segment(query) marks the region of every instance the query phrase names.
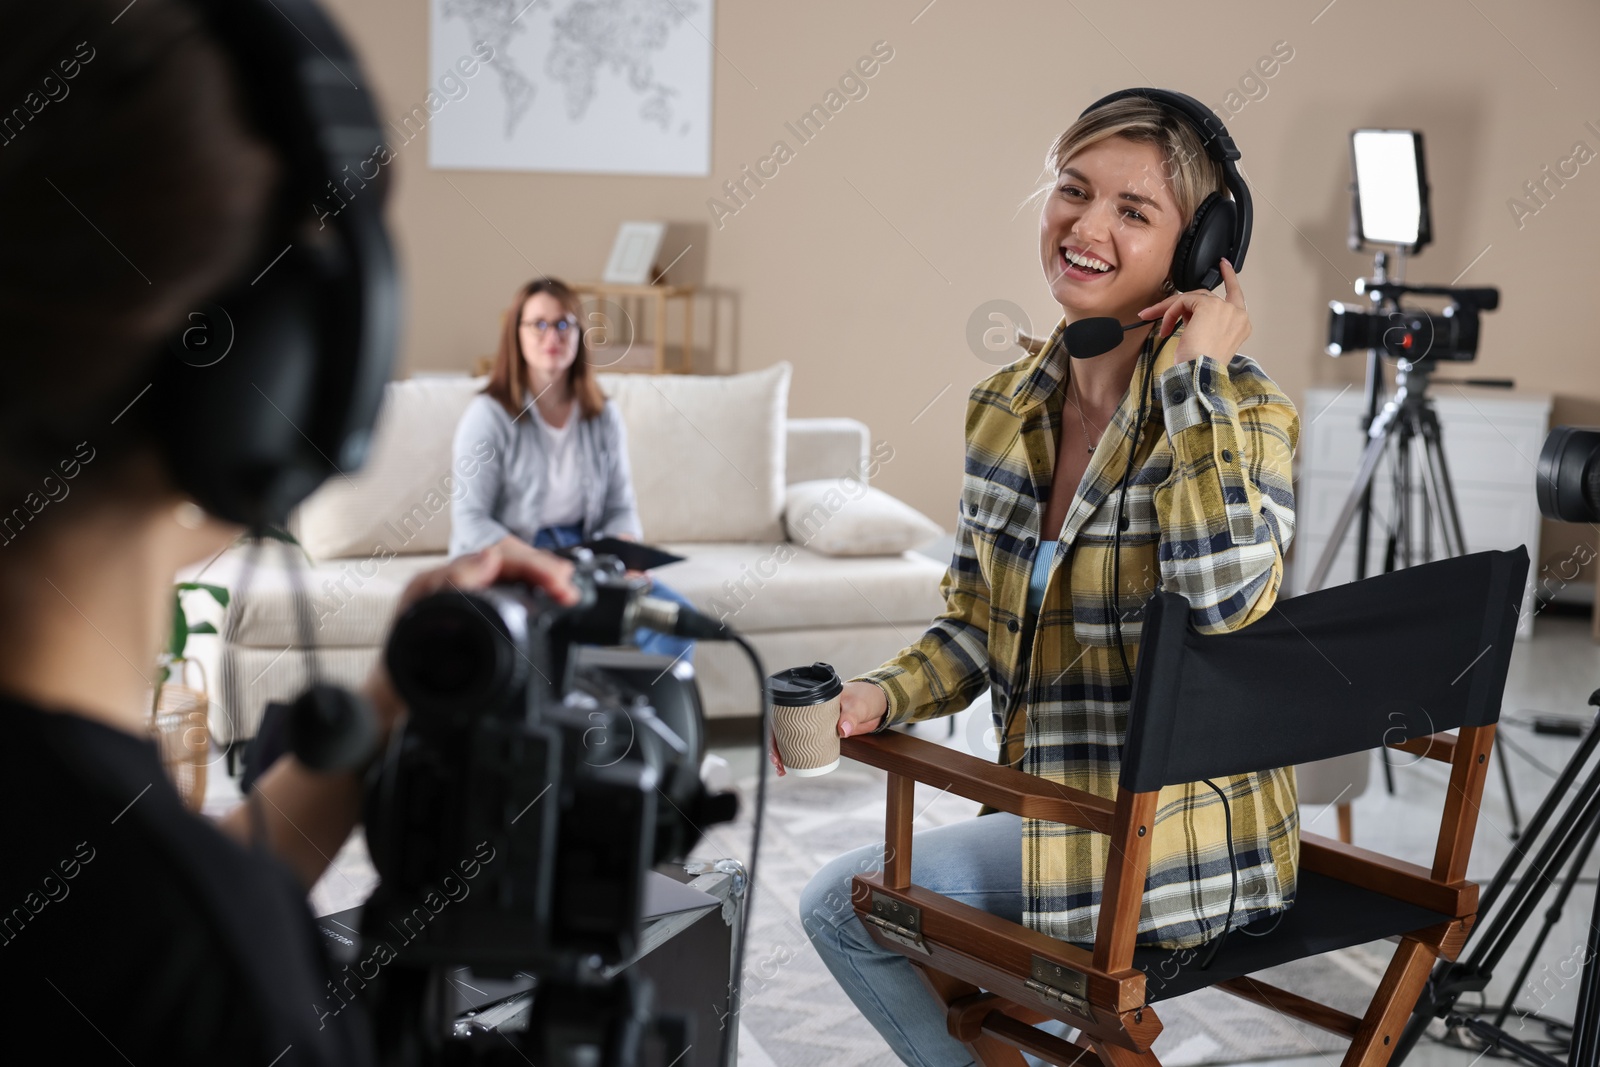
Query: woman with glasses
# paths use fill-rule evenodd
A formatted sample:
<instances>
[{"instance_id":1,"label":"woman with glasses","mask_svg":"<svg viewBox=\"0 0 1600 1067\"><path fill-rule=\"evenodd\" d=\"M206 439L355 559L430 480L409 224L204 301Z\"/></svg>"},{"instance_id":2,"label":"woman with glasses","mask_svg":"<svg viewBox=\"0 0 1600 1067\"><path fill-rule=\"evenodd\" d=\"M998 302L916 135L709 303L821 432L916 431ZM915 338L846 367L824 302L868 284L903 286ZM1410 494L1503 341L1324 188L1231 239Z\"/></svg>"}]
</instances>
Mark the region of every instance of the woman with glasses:
<instances>
[{"instance_id":1,"label":"woman with glasses","mask_svg":"<svg viewBox=\"0 0 1600 1067\"><path fill-rule=\"evenodd\" d=\"M452 500L451 558L511 539L551 550L606 536L638 541L642 535L626 447L626 430L618 410L601 391L588 357L580 323L580 301L568 286L555 278L538 278L520 287L506 315L488 384L463 415L454 438L453 470L473 472L463 477L464 490ZM692 661L694 642L641 629L635 637L642 651ZM651 594L689 605L682 596L652 578Z\"/></svg>"}]
</instances>

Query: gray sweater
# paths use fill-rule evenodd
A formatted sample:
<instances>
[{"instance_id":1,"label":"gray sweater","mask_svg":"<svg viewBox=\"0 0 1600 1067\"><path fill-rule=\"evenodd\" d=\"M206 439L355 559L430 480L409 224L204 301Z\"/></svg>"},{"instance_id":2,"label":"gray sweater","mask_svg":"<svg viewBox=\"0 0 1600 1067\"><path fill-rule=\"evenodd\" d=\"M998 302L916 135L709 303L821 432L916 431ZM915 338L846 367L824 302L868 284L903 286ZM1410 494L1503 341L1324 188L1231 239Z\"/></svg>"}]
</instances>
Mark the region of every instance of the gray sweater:
<instances>
[{"instance_id":1,"label":"gray sweater","mask_svg":"<svg viewBox=\"0 0 1600 1067\"><path fill-rule=\"evenodd\" d=\"M543 433L530 413L514 423L499 402L486 394L475 396L458 424L453 443L453 470L460 475L462 489L453 496L450 558L477 551L511 534L530 543L543 525L540 506L547 476L547 461ZM571 416L580 420L576 428L584 503L585 539L624 533L642 538L626 447L626 429L615 404L608 400L598 416L586 420L576 405Z\"/></svg>"}]
</instances>

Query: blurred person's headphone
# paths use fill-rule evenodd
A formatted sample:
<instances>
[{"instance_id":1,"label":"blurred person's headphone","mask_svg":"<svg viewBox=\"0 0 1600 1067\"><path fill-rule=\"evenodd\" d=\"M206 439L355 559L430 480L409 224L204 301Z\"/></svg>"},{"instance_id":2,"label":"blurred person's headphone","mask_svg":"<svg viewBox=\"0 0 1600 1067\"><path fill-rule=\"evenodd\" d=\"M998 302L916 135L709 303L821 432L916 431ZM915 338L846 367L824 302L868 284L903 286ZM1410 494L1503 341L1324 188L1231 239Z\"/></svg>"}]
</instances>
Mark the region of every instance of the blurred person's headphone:
<instances>
[{"instance_id":1,"label":"blurred person's headphone","mask_svg":"<svg viewBox=\"0 0 1600 1067\"><path fill-rule=\"evenodd\" d=\"M189 0L234 68L248 122L275 150L283 167L258 260L239 277L222 282L211 299L195 309L159 357L149 405L139 415L176 485L207 512L259 532L286 524L290 511L332 474L346 475L364 463L379 406L393 369L399 323L399 280L382 212L387 175L362 172L383 140L371 97L349 44L314 0ZM373 718L360 694L320 681L310 610L298 564L290 567L299 637L307 658L308 687L290 704L284 727L288 747L310 766L321 769L355 768L369 758L377 736ZM244 782L259 840L265 838L251 782ZM313 204L332 191L342 206L336 212L318 212ZM236 595L242 597L260 545L254 544Z\"/></svg>"},{"instance_id":2,"label":"blurred person's headphone","mask_svg":"<svg viewBox=\"0 0 1600 1067\"><path fill-rule=\"evenodd\" d=\"M383 391L392 374L398 332L399 287L396 267L381 215L387 176L361 173L383 138L361 71L344 37L313 0L189 0L235 70L248 120L282 160L283 170L260 255L242 277L228 280L188 318L160 356L143 423L159 446L174 483L210 514L254 528L285 525L289 512L331 474L347 474L363 464ZM344 206L312 227L314 202L333 189L343 193Z\"/></svg>"},{"instance_id":3,"label":"blurred person's headphone","mask_svg":"<svg viewBox=\"0 0 1600 1067\"><path fill-rule=\"evenodd\" d=\"M1175 247L1171 276L1176 292L1215 288L1221 281L1219 260L1226 256L1237 272L1242 269L1251 234L1253 216L1251 195L1234 162L1242 156L1219 117L1212 110L1194 98L1179 92L1154 88L1131 88L1106 95L1085 108L1079 118L1115 100L1138 96L1168 108L1196 130L1208 155L1222 167L1226 186L1233 199L1225 199L1218 191L1206 195Z\"/></svg>"}]
</instances>

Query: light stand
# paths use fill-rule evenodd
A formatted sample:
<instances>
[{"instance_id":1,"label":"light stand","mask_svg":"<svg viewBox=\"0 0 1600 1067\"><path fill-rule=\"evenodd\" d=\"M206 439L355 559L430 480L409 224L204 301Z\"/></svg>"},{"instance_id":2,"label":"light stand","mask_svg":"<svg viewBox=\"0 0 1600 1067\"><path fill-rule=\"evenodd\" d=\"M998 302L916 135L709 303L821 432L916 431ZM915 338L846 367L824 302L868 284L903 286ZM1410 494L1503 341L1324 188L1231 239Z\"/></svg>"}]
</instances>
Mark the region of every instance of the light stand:
<instances>
[{"instance_id":1,"label":"light stand","mask_svg":"<svg viewBox=\"0 0 1600 1067\"><path fill-rule=\"evenodd\" d=\"M1364 412L1361 428L1364 437L1377 419L1382 398L1383 384L1382 360L1378 349L1374 347L1367 350L1366 370L1364 389ZM1355 571L1354 580L1361 580L1368 575L1368 558L1372 512L1372 494L1370 480L1360 495L1360 522L1357 532ZM1393 767L1387 748L1380 753L1386 791L1391 796L1396 793ZM1380 250L1374 256L1373 279L1380 281L1386 280L1389 253ZM1396 278L1403 281L1405 245L1396 245L1394 252L1396 263Z\"/></svg>"}]
</instances>

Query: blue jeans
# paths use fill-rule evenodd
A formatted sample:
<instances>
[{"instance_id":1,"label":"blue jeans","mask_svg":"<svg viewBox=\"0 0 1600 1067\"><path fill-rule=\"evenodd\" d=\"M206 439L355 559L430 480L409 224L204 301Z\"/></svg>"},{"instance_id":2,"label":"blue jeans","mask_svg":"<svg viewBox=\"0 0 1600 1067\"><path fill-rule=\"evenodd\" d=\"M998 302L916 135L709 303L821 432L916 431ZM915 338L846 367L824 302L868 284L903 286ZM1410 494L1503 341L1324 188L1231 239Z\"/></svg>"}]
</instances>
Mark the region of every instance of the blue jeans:
<instances>
[{"instance_id":1,"label":"blue jeans","mask_svg":"<svg viewBox=\"0 0 1600 1067\"><path fill-rule=\"evenodd\" d=\"M966 1067L974 1062L962 1044L949 1035L944 1012L924 986L907 957L878 945L867 933L851 904L851 878L882 868L884 845L879 843L843 854L822 867L806 886L800 898L800 920L814 947L845 993L901 1059L914 1067ZM1020 923L1022 910L1021 818L1007 813L996 813L913 834L911 879L917 885L1008 920ZM1071 1030L1059 1022L1045 1027L1061 1037Z\"/></svg>"},{"instance_id":2,"label":"blue jeans","mask_svg":"<svg viewBox=\"0 0 1600 1067\"><path fill-rule=\"evenodd\" d=\"M635 643L641 651L674 659L681 657L687 663L693 663L694 642L689 639L663 634L641 627L635 631ZM578 544L584 540L583 527L579 524L545 526L537 532L532 546L543 549L566 548ZM675 602L686 607L694 607L687 599L652 576L648 576L651 582L650 595Z\"/></svg>"}]
</instances>

